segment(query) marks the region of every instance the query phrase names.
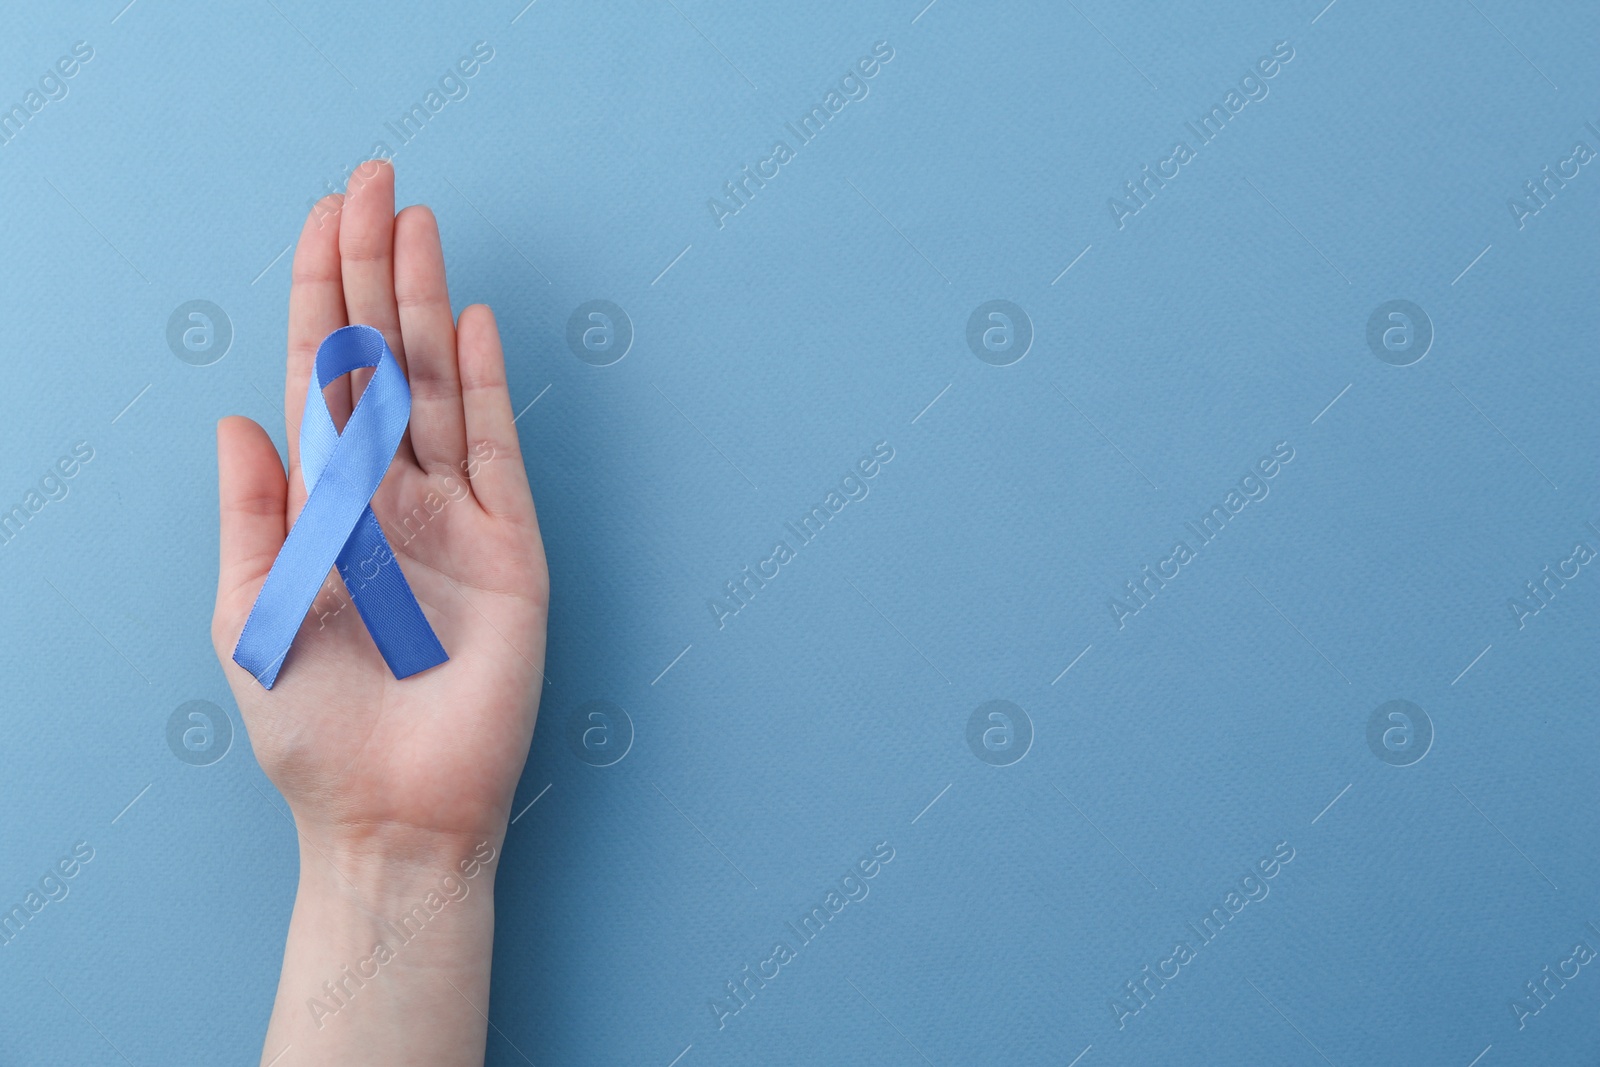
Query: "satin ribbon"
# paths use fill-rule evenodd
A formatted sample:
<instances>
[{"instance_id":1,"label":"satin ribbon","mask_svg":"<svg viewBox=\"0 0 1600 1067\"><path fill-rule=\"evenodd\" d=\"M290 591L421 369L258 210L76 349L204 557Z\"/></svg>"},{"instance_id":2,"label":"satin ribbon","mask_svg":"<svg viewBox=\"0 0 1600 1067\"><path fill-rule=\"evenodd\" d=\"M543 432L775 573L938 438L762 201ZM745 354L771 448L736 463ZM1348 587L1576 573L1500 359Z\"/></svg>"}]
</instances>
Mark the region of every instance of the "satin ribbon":
<instances>
[{"instance_id":1,"label":"satin ribbon","mask_svg":"<svg viewBox=\"0 0 1600 1067\"><path fill-rule=\"evenodd\" d=\"M308 388L300 430L301 476L309 496L275 560L251 610L232 657L269 690L331 567L337 565L368 632L396 678L406 678L449 659L419 606L369 505L403 438L409 419L412 398L407 380L380 332L370 326L354 325L334 331L320 344ZM376 368L341 434L335 426L322 390L333 381L359 368ZM367 576L367 566L376 565L377 575Z\"/></svg>"}]
</instances>

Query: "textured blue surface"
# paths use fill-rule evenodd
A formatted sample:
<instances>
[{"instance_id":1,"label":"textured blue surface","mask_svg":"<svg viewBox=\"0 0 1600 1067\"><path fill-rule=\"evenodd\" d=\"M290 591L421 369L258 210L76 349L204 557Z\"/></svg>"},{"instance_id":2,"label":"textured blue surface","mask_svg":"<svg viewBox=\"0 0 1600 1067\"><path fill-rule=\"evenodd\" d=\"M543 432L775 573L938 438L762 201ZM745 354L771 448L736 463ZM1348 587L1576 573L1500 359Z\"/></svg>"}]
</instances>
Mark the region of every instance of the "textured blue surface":
<instances>
[{"instance_id":1,"label":"textured blue surface","mask_svg":"<svg viewBox=\"0 0 1600 1067\"><path fill-rule=\"evenodd\" d=\"M1600 1054L1600 970L1573 960L1576 943L1600 950L1600 854L1595 775L1600 496L1595 409L1600 167L1573 150L1600 151L1600 16L1590 4L1498 0L979 5L963 0L797 6L634 0L362 5L98 0L9 7L0 39L0 100L28 117L0 149L0 290L6 294L0 509L24 508L1 548L4 743L0 743L0 904L20 903L79 841L93 851L0 949L3 1063L242 1063L259 1053L295 880L295 834L251 754L208 640L216 546L213 422L238 411L270 426L279 445L289 246L309 203L381 143L396 154L400 198L439 213L455 299L496 308L553 577L548 689L499 875L491 1064L708 1064L1583 1064ZM620 762L578 758L568 723L595 699L626 708L635 736ZM594 299L625 310L632 347L610 365L568 342L568 317ZM994 299L1026 314L1032 345L1020 362L987 351L968 317ZM883 842L894 854L809 944L789 930ZM721 627L711 603L782 540L793 554ZM1024 759L983 747L990 700L1011 701L1032 725ZM194 299L222 308L232 336L186 350L168 318ZM1422 322L1368 318L1395 299L1421 307L1433 334L1424 359L1383 348ZM730 1001L725 983L762 968L781 939L794 954L752 998ZM809 545L787 530L838 487L843 506ZM1237 890L1240 909L1208 945L1190 928ZM441 81L479 41L493 54L470 78ZM844 480L882 441L894 457L862 483ZM1208 544L1189 528L1216 504L1229 521ZM1217 104L1228 121L1208 144L1189 128ZM417 102L428 121L406 144L391 129ZM819 105L829 119L808 143L788 128ZM210 733L182 707L197 699L224 709ZM1294 57L1245 82L1281 41ZM845 82L876 44L893 58ZM93 57L46 78L80 41ZM1410 727L1375 710L1409 700Z\"/></svg>"}]
</instances>

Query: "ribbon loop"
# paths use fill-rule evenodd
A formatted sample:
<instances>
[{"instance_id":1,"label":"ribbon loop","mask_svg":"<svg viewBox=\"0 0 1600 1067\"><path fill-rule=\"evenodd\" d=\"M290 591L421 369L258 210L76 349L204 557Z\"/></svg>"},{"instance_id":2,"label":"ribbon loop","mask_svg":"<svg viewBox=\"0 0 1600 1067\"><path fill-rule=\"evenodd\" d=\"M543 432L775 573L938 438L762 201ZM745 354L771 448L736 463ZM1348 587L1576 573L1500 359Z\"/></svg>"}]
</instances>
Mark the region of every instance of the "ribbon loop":
<instances>
[{"instance_id":1,"label":"ribbon loop","mask_svg":"<svg viewBox=\"0 0 1600 1067\"><path fill-rule=\"evenodd\" d=\"M368 503L390 465L410 419L411 395L405 376L380 332L359 324L334 331L319 346L302 416L300 435L301 476L309 496L260 589L232 657L269 690L331 567L337 566L364 623L395 678L405 678L449 659L417 602ZM376 368L342 433L335 426L321 390L339 378L360 368Z\"/></svg>"}]
</instances>

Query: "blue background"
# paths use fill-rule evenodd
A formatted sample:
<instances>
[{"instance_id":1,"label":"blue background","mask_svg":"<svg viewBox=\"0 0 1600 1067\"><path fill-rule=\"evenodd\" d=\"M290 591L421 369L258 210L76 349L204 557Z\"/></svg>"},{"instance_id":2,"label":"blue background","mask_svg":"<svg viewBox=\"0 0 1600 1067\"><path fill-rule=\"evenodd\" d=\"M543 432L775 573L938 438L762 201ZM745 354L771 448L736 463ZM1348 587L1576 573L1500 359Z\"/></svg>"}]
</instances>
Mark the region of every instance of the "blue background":
<instances>
[{"instance_id":1,"label":"blue background","mask_svg":"<svg viewBox=\"0 0 1600 1067\"><path fill-rule=\"evenodd\" d=\"M0 287L6 295L0 505L9 510L79 440L96 457L3 548L0 895L9 906L80 839L96 858L0 952L0 1062L253 1063L268 1018L296 875L296 843L281 800L255 764L208 639L216 551L214 422L248 413L280 443L288 255L309 202L345 176L478 40L495 56L396 158L401 202L428 202L440 217L455 301L495 307L519 423L548 550L554 590L547 692L499 872L490 1063L1273 1064L1580 1064L1600 1052L1600 974L1588 966L1520 1029L1510 1002L1600 926L1594 655L1600 580L1586 568L1520 628L1508 601L1582 542L1600 548L1595 344L1600 175L1590 163L1520 228L1507 202L1600 124L1600 12L1574 2L1005 4L915 0L804 7L633 0L371 4L96 2L8 7L0 40L0 102L10 105L79 40L95 56L0 154ZM720 1030L709 1003L880 841L896 850L870 889ZM721 630L708 603L881 440L895 459ZM1108 604L1280 441L1295 459L1121 630ZM1120 230L1107 203L1283 40L1294 60ZM881 40L895 58L723 227L706 205ZM1110 1003L1281 841L1296 858L1123 1029ZM595 368L567 347L567 316L592 298L619 304L636 332L625 359ZM207 767L174 758L165 724L186 700L214 701L235 722L232 750ZM637 733L626 759L594 768L567 745L567 720L591 699L625 707ZM1367 347L1367 318L1392 298L1420 304L1436 334L1422 361L1393 367ZM1419 704L1437 734L1421 762L1393 767L1367 746L1368 717L1391 698ZM992 367L967 345L967 317L991 298L1020 305L1036 333L1025 359ZM167 346L167 316L192 298L222 306L235 333L224 359L193 367ZM997 768L968 749L967 718L995 698L1024 708L1035 737L1022 761Z\"/></svg>"}]
</instances>

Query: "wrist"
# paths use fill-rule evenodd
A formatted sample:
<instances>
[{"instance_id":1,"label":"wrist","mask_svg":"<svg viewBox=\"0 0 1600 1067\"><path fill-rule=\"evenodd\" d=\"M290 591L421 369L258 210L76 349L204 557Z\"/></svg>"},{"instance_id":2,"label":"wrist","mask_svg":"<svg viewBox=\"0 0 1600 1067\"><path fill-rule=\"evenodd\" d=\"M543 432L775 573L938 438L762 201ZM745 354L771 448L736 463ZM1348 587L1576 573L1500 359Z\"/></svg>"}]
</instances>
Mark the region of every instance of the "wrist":
<instances>
[{"instance_id":1,"label":"wrist","mask_svg":"<svg viewBox=\"0 0 1600 1067\"><path fill-rule=\"evenodd\" d=\"M379 829L353 834L300 833L300 872L298 900L331 909L344 908L372 913L377 919L388 919L431 897L434 910L468 904L474 910L490 903L500 854L501 835L425 833Z\"/></svg>"},{"instance_id":2,"label":"wrist","mask_svg":"<svg viewBox=\"0 0 1600 1067\"><path fill-rule=\"evenodd\" d=\"M351 865L400 868L408 866L449 867L468 857L486 841L497 850L507 831L512 788L488 790L480 787L435 789L424 786L416 796L370 780L344 780L327 787L307 787L303 773L269 774L287 803L304 854L309 846L334 859L347 858Z\"/></svg>"}]
</instances>

